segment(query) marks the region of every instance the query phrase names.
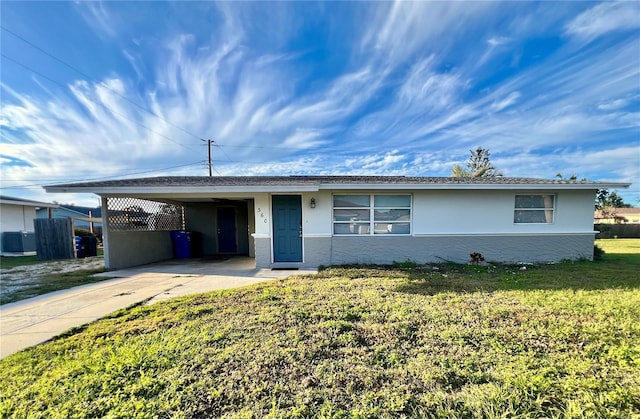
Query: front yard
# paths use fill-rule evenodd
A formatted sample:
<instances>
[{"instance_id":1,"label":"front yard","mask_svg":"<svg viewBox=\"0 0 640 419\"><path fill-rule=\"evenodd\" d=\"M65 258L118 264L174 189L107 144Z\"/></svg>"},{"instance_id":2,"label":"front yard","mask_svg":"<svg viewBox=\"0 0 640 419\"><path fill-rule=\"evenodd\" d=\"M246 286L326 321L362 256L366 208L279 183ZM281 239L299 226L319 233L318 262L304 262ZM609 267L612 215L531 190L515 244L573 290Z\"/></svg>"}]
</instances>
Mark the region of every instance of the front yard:
<instances>
[{"instance_id":1,"label":"front yard","mask_svg":"<svg viewBox=\"0 0 640 419\"><path fill-rule=\"evenodd\" d=\"M240 289L193 296L123 310L65 336L0 361L0 417L444 417L578 417L619 418L640 416L640 253L622 253L639 241L598 241L608 252L600 263L581 262L542 266L495 266L433 265L407 269L373 268L330 268L312 277L300 277Z\"/></svg>"},{"instance_id":2,"label":"front yard","mask_svg":"<svg viewBox=\"0 0 640 419\"><path fill-rule=\"evenodd\" d=\"M93 277L93 274L104 271L104 260L102 256L75 259L48 261L39 261L36 256L25 256L23 257L2 257L0 261L0 305L18 301L55 291L66 289L85 284L105 280L106 278Z\"/></svg>"}]
</instances>

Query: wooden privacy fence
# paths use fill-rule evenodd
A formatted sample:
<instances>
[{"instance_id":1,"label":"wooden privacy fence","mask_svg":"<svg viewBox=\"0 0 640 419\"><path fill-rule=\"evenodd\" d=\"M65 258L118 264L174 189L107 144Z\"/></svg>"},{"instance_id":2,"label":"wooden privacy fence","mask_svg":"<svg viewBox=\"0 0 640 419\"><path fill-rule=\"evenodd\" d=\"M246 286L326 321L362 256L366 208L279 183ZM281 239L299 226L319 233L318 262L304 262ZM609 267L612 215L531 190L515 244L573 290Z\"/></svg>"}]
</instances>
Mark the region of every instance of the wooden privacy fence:
<instances>
[{"instance_id":1,"label":"wooden privacy fence","mask_svg":"<svg viewBox=\"0 0 640 419\"><path fill-rule=\"evenodd\" d=\"M55 219L34 219L34 224L36 243L36 249L37 255L40 260L66 259L71 259L75 258L74 247L74 240L71 220L66 218L59 218Z\"/></svg>"},{"instance_id":2,"label":"wooden privacy fence","mask_svg":"<svg viewBox=\"0 0 640 419\"><path fill-rule=\"evenodd\" d=\"M596 234L596 238L608 239L609 238L640 238L640 224L630 224L594 224L594 229L601 233Z\"/></svg>"}]
</instances>

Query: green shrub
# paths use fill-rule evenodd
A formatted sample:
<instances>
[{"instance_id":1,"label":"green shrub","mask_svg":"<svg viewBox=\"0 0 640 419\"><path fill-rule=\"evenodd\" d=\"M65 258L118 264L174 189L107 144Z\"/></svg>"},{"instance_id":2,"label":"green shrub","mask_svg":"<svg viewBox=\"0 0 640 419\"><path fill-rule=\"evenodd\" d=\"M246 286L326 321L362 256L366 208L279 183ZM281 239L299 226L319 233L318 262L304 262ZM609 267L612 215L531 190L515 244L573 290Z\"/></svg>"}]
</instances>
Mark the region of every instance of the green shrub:
<instances>
[{"instance_id":1,"label":"green shrub","mask_svg":"<svg viewBox=\"0 0 640 419\"><path fill-rule=\"evenodd\" d=\"M605 251L597 245L594 245L594 249L593 260L596 261L601 261L605 253Z\"/></svg>"},{"instance_id":2,"label":"green shrub","mask_svg":"<svg viewBox=\"0 0 640 419\"><path fill-rule=\"evenodd\" d=\"M397 268L406 269L410 269L418 267L420 265L416 262L408 259L406 261L402 262L393 261L393 267Z\"/></svg>"}]
</instances>

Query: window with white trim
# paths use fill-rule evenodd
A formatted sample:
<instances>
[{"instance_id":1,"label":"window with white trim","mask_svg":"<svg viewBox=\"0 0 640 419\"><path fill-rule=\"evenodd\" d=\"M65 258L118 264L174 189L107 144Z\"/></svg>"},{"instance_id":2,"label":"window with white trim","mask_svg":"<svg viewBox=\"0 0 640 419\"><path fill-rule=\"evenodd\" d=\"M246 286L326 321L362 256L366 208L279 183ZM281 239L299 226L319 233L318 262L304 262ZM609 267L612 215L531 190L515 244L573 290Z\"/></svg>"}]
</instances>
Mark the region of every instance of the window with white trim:
<instances>
[{"instance_id":1,"label":"window with white trim","mask_svg":"<svg viewBox=\"0 0 640 419\"><path fill-rule=\"evenodd\" d=\"M369 194L365 195L333 195L333 235L380 235L384 234L407 235L411 234L411 195L398 195Z\"/></svg>"},{"instance_id":2,"label":"window with white trim","mask_svg":"<svg viewBox=\"0 0 640 419\"><path fill-rule=\"evenodd\" d=\"M549 194L547 195L539 194L533 195L515 195L514 223L545 224L550 224L554 222L555 205L556 199L555 195Z\"/></svg>"}]
</instances>

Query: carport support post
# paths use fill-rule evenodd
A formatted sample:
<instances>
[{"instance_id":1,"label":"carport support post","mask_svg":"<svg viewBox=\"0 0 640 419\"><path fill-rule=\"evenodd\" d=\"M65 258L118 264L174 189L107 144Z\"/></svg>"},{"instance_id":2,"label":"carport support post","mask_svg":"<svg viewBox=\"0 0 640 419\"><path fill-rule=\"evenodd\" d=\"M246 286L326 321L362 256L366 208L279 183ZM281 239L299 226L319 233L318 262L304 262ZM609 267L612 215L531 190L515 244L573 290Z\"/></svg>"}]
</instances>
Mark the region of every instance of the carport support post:
<instances>
[{"instance_id":1,"label":"carport support post","mask_svg":"<svg viewBox=\"0 0 640 419\"><path fill-rule=\"evenodd\" d=\"M110 228L108 207L107 204L108 198L104 197L101 197L102 225L103 225L102 232L105 270L109 270L111 265L110 261L109 242L109 236Z\"/></svg>"}]
</instances>

